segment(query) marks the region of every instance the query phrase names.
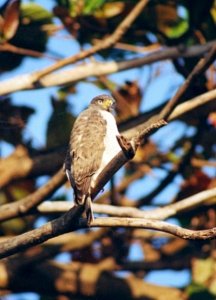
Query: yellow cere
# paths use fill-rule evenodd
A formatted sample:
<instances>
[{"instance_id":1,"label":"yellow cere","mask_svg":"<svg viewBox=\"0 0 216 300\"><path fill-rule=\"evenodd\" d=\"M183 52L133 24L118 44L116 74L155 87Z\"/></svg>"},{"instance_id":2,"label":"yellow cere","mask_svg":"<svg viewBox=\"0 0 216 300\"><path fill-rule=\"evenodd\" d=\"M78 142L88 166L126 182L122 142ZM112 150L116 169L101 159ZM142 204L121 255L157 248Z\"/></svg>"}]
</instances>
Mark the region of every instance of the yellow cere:
<instances>
[{"instance_id":1,"label":"yellow cere","mask_svg":"<svg viewBox=\"0 0 216 300\"><path fill-rule=\"evenodd\" d=\"M108 109L111 105L112 107L113 103L112 99L106 99L108 100L104 101L103 105L105 109Z\"/></svg>"}]
</instances>

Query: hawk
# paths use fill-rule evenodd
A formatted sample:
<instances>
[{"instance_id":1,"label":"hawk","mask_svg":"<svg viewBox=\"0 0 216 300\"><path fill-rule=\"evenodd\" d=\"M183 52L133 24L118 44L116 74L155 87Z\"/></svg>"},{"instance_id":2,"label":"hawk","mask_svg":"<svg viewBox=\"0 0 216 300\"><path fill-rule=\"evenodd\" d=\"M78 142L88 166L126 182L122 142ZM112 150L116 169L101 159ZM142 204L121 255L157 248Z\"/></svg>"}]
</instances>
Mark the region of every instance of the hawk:
<instances>
[{"instance_id":1,"label":"hawk","mask_svg":"<svg viewBox=\"0 0 216 300\"><path fill-rule=\"evenodd\" d=\"M79 115L74 124L71 134L69 147L64 166L66 174L74 190L75 200L76 204L85 206L85 211L88 223L89 224L93 219L93 215L91 205L91 191L95 186L98 176L104 168L112 159L115 156L122 150L121 139L117 126L116 121L112 113L115 101L111 96L105 95L101 95L92 99L92 100L88 108Z\"/></svg>"}]
</instances>

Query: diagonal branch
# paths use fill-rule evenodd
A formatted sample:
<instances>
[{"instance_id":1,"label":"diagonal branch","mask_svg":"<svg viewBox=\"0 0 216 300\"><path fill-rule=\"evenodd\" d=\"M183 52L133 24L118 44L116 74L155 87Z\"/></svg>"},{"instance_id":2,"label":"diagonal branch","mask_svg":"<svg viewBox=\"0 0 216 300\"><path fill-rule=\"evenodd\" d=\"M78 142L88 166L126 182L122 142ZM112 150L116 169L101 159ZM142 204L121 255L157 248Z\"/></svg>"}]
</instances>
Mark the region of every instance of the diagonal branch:
<instances>
[{"instance_id":1,"label":"diagonal branch","mask_svg":"<svg viewBox=\"0 0 216 300\"><path fill-rule=\"evenodd\" d=\"M161 122L162 122L161 126L165 125L165 123L169 118L170 115L176 106L183 98L188 90L197 78L199 76L208 69L208 68L214 61L216 57L216 45L214 45L206 56L206 57L200 59L184 82L177 91L171 99L165 106L159 114L159 115L154 116L147 121L147 122L142 125L139 126L139 130L138 131L137 136L132 138L141 141L145 136L145 139L148 135L153 133L155 129L152 125ZM164 120L164 125L163 123Z\"/></svg>"},{"instance_id":2,"label":"diagonal branch","mask_svg":"<svg viewBox=\"0 0 216 300\"><path fill-rule=\"evenodd\" d=\"M40 71L34 73L34 76L35 82L38 82L40 78L65 66L76 62L88 57L100 51L105 49L110 48L118 41L120 40L123 35L127 32L131 25L138 16L142 11L147 4L149 0L140 0L126 17L109 37L107 37L92 47L86 50L84 50L73 56L65 58L58 62Z\"/></svg>"},{"instance_id":3,"label":"diagonal branch","mask_svg":"<svg viewBox=\"0 0 216 300\"><path fill-rule=\"evenodd\" d=\"M200 59L198 63L195 66L192 71L176 93L160 113L160 118L162 118L165 120L167 120L177 103L178 103L183 100L187 90L201 74L205 72L214 61L216 57L216 45L214 45L209 52L204 58Z\"/></svg>"},{"instance_id":4,"label":"diagonal branch","mask_svg":"<svg viewBox=\"0 0 216 300\"><path fill-rule=\"evenodd\" d=\"M68 84L74 83L92 76L99 76L106 75L119 72L124 70L128 70L156 62L168 59L174 59L180 57L191 57L200 56L208 52L216 43L215 40L202 45L196 45L186 48L182 51L179 47L167 47L149 54L142 57L131 59L125 61L95 62L90 62L86 65L78 65L74 68L64 70L57 72L47 74L40 78L40 85L35 85L35 73L29 73L17 76L0 82L0 95L3 95L22 90L30 89L43 88Z\"/></svg>"},{"instance_id":5,"label":"diagonal branch","mask_svg":"<svg viewBox=\"0 0 216 300\"><path fill-rule=\"evenodd\" d=\"M1 206L0 211L1 212L0 217L0 221L4 221L15 217L24 215L28 212L34 207L35 207L41 203L44 199L46 199L52 195L66 180L65 174L64 174L62 169L60 169L46 184L31 194L20 200L16 202L7 204Z\"/></svg>"},{"instance_id":6,"label":"diagonal branch","mask_svg":"<svg viewBox=\"0 0 216 300\"><path fill-rule=\"evenodd\" d=\"M172 112L168 118L169 122L173 121L179 118L183 118L187 115L193 113L193 109L197 114L197 110L199 110L198 114L206 114L212 111L212 106L214 110L216 106L215 99L216 101L216 89L209 91L193 98L185 101L177 106ZM159 108L155 108L157 109L150 113L149 112L138 115L136 118L132 118L125 122L121 123L120 124L120 132L122 132L127 138L131 138L136 135L137 130L139 130L139 126L142 126L141 127L145 124L146 120L150 118L153 114L155 114L159 113ZM206 108L210 107L210 109L209 110ZM147 116L150 115L150 117Z\"/></svg>"}]
</instances>

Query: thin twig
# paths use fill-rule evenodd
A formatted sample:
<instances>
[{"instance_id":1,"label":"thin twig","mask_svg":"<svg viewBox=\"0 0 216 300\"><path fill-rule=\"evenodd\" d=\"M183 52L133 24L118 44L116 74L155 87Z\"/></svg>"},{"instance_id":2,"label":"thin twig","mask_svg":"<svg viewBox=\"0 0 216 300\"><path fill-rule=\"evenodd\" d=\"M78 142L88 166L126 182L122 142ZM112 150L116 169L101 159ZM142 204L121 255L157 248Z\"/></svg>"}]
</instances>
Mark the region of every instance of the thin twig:
<instances>
[{"instance_id":1,"label":"thin twig","mask_svg":"<svg viewBox=\"0 0 216 300\"><path fill-rule=\"evenodd\" d=\"M148 120L145 124L140 126L139 132L137 133L136 137L133 137L133 139L141 141L145 136L145 138L150 134L151 134L155 131L154 124L157 125L158 123L158 128L156 125L156 129L161 127L165 125L167 120L168 120L170 115L176 106L183 98L188 90L197 78L199 76L204 72L205 72L215 59L216 55L216 45L214 45L211 49L207 56L205 58L201 58L195 66L192 71L171 99L165 106L159 114L159 115L154 116ZM160 127L160 123L161 121L161 125Z\"/></svg>"},{"instance_id":2,"label":"thin twig","mask_svg":"<svg viewBox=\"0 0 216 300\"><path fill-rule=\"evenodd\" d=\"M149 0L140 0L126 17L109 37L107 37L101 41L101 42L86 50L84 50L73 56L63 59L57 63L42 70L34 73L35 78L35 82L38 82L40 78L65 66L69 64L72 64L85 58L89 57L94 54L102 50L112 47L116 42L120 40L123 35L127 32L131 25L138 16L142 11L147 4Z\"/></svg>"},{"instance_id":3,"label":"thin twig","mask_svg":"<svg viewBox=\"0 0 216 300\"><path fill-rule=\"evenodd\" d=\"M19 47L17 47L11 44L7 43L0 45L0 52L9 52L14 53L19 55L28 56L36 57L38 58L45 57L51 60L59 61L60 58L55 57L51 55L48 55L48 54L33 50Z\"/></svg>"},{"instance_id":4,"label":"thin twig","mask_svg":"<svg viewBox=\"0 0 216 300\"><path fill-rule=\"evenodd\" d=\"M163 120L168 120L169 115L170 115L177 103L179 103L185 96L185 95L189 88L200 75L205 72L208 68L214 61L216 57L216 45L214 45L207 55L203 58L199 60L199 61L195 66L187 78L172 98L160 113L160 118L165 119Z\"/></svg>"},{"instance_id":5,"label":"thin twig","mask_svg":"<svg viewBox=\"0 0 216 300\"><path fill-rule=\"evenodd\" d=\"M212 239L216 238L216 227L210 229L204 230L192 230L186 229L176 225L170 224L166 222L162 221L146 219L128 218L118 218L110 217L108 218L98 218L94 220L91 224L91 227L119 227L136 228L140 228L156 230L166 232L184 239L197 240L203 240Z\"/></svg>"}]
</instances>

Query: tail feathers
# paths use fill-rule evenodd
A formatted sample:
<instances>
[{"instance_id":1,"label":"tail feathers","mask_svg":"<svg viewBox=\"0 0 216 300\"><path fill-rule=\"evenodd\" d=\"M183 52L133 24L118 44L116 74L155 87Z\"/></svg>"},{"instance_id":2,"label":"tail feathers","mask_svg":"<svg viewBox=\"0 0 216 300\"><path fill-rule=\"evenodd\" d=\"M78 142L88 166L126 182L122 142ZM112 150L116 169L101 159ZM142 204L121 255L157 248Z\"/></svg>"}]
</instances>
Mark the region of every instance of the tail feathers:
<instances>
[{"instance_id":1,"label":"tail feathers","mask_svg":"<svg viewBox=\"0 0 216 300\"><path fill-rule=\"evenodd\" d=\"M85 209L85 212L87 219L88 226L94 219L94 217L92 209L92 202L90 194L90 189L91 177L87 177L81 182L79 182L75 183L75 182L70 169L67 169L66 165L64 165L65 172L68 179L71 185L74 190L75 199L75 203L78 205L84 205Z\"/></svg>"},{"instance_id":2,"label":"tail feathers","mask_svg":"<svg viewBox=\"0 0 216 300\"><path fill-rule=\"evenodd\" d=\"M91 193L91 178L89 175L88 177L80 178L76 180L74 186L75 200L77 204L82 205L86 202L86 198L90 197Z\"/></svg>"}]
</instances>

